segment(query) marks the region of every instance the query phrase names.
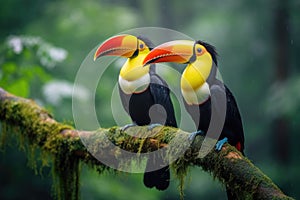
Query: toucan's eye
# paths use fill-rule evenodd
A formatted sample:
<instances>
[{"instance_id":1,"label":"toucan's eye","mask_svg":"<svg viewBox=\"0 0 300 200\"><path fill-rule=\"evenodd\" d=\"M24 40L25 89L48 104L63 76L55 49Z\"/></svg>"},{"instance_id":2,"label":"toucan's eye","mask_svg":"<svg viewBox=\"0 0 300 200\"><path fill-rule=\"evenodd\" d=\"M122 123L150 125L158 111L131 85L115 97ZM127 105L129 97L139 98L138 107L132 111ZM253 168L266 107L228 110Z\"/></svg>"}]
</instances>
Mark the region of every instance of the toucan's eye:
<instances>
[{"instance_id":1,"label":"toucan's eye","mask_svg":"<svg viewBox=\"0 0 300 200\"><path fill-rule=\"evenodd\" d=\"M202 50L199 46L199 48L197 48L197 52L200 53L202 52Z\"/></svg>"},{"instance_id":2,"label":"toucan's eye","mask_svg":"<svg viewBox=\"0 0 300 200\"><path fill-rule=\"evenodd\" d=\"M139 48L140 46L140 49L143 49L144 48L144 44L140 44Z\"/></svg>"}]
</instances>

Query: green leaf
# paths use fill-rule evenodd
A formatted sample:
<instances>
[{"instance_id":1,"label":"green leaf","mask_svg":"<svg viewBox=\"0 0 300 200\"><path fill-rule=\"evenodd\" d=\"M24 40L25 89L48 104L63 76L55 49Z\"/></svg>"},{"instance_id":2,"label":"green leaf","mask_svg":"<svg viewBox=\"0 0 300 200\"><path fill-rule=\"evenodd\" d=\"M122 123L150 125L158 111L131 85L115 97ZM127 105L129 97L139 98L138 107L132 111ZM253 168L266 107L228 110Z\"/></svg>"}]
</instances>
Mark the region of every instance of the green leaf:
<instances>
[{"instance_id":1,"label":"green leaf","mask_svg":"<svg viewBox=\"0 0 300 200\"><path fill-rule=\"evenodd\" d=\"M16 63L12 62L7 62L2 65L2 69L1 69L4 75L5 74L11 74L15 72L17 68Z\"/></svg>"},{"instance_id":2,"label":"green leaf","mask_svg":"<svg viewBox=\"0 0 300 200\"><path fill-rule=\"evenodd\" d=\"M17 80L12 84L8 87L7 88L3 88L5 89L11 93L17 95L17 96L28 97L29 95L29 85L27 81L23 79L18 79L20 80Z\"/></svg>"}]
</instances>

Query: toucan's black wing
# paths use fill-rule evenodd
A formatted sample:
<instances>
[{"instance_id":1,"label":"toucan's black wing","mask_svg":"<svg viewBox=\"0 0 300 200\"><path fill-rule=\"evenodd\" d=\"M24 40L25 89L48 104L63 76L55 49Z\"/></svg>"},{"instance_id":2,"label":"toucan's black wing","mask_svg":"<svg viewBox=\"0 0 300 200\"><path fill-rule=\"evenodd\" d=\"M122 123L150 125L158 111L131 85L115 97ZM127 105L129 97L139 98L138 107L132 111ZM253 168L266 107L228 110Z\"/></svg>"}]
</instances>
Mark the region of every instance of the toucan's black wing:
<instances>
[{"instance_id":1,"label":"toucan's black wing","mask_svg":"<svg viewBox=\"0 0 300 200\"><path fill-rule=\"evenodd\" d=\"M226 113L226 109L227 105L226 100L226 96L225 89L223 83L217 80L210 87L210 120L208 129L207 134L210 137L215 139L219 139L223 130L224 124L225 126Z\"/></svg>"},{"instance_id":2,"label":"toucan's black wing","mask_svg":"<svg viewBox=\"0 0 300 200\"><path fill-rule=\"evenodd\" d=\"M216 133L220 133L219 129L220 125L223 125L222 133L219 138L221 139L227 137L230 144L234 146L243 153L244 145L244 135L242 121L238 107L235 99L233 95L226 85L217 80L217 84L213 84L210 88L211 94L211 106L212 112L211 123L216 124L217 129Z\"/></svg>"},{"instance_id":3,"label":"toucan's black wing","mask_svg":"<svg viewBox=\"0 0 300 200\"><path fill-rule=\"evenodd\" d=\"M164 125L168 126L177 127L177 125L175 117L175 113L171 99L170 94L170 90L168 87L167 83L160 77L156 74L150 74L151 82L149 88L150 86L150 91L153 98L155 104L158 104L162 106L158 106L154 107L155 111L160 117L164 116L165 119L159 119L165 121Z\"/></svg>"},{"instance_id":4,"label":"toucan's black wing","mask_svg":"<svg viewBox=\"0 0 300 200\"><path fill-rule=\"evenodd\" d=\"M233 142L237 149L243 153L244 147L244 133L241 116L239 111L237 103L232 93L229 89L229 88L225 86L226 91L227 105L227 114L225 124L226 122L226 127L228 127L234 134L234 138Z\"/></svg>"}]
</instances>

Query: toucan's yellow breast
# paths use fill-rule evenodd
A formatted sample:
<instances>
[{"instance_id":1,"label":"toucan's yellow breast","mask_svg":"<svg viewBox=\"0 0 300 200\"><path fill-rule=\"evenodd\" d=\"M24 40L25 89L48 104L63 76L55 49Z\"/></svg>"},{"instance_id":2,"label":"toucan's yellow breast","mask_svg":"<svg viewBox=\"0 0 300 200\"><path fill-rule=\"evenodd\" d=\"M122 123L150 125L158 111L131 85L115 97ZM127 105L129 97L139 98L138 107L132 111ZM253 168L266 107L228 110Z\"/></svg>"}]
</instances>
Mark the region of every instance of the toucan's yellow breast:
<instances>
[{"instance_id":1,"label":"toucan's yellow breast","mask_svg":"<svg viewBox=\"0 0 300 200\"><path fill-rule=\"evenodd\" d=\"M200 72L192 66L188 66L188 67L184 72L181 79L181 88L184 90L195 90L201 86L205 81L204 78Z\"/></svg>"},{"instance_id":2,"label":"toucan's yellow breast","mask_svg":"<svg viewBox=\"0 0 300 200\"><path fill-rule=\"evenodd\" d=\"M212 59L209 53L205 53L197 58L193 63L188 64L182 75L181 82L181 89L186 91L191 90L197 91L206 81L209 75L212 68Z\"/></svg>"},{"instance_id":3,"label":"toucan's yellow breast","mask_svg":"<svg viewBox=\"0 0 300 200\"><path fill-rule=\"evenodd\" d=\"M143 61L147 54L145 53L139 53L139 55L133 58L131 58L127 59L127 60L121 69L120 74L121 77L125 80L129 81L133 81L138 79L142 77L149 72L150 65L144 66L143 68Z\"/></svg>"}]
</instances>

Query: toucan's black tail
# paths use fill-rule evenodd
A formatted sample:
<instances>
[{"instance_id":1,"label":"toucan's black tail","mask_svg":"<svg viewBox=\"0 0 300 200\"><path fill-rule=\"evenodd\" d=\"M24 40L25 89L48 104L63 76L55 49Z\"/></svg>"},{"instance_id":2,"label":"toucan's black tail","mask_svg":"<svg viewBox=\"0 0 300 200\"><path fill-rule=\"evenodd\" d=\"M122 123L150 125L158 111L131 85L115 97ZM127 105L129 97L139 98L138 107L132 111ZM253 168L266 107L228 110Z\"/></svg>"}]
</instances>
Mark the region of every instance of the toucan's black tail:
<instances>
[{"instance_id":1,"label":"toucan's black tail","mask_svg":"<svg viewBox=\"0 0 300 200\"><path fill-rule=\"evenodd\" d=\"M154 158L154 156L150 154L149 158L147 162L146 168L143 181L144 181L144 185L149 188L153 188L154 187L159 190L164 190L168 188L170 181L170 170L168 165L163 167L163 168L153 171L150 170L157 168L156 164L157 165L161 165L164 163L161 156L156 156L156 158Z\"/></svg>"},{"instance_id":2,"label":"toucan's black tail","mask_svg":"<svg viewBox=\"0 0 300 200\"><path fill-rule=\"evenodd\" d=\"M164 190L168 188L170 180L170 173L169 166L167 166L155 171L149 172L145 172L144 177L144 185L149 188L156 187L156 189L160 190Z\"/></svg>"}]
</instances>

